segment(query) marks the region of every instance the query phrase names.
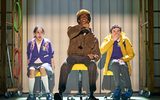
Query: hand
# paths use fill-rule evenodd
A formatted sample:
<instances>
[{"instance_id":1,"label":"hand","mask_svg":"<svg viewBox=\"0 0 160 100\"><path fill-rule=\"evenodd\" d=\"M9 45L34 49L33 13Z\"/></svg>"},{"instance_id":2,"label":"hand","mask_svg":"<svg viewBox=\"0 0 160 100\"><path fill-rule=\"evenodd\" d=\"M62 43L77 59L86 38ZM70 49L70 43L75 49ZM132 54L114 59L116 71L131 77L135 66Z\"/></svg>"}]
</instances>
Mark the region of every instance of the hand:
<instances>
[{"instance_id":1,"label":"hand","mask_svg":"<svg viewBox=\"0 0 160 100\"><path fill-rule=\"evenodd\" d=\"M94 58L94 54L88 54L89 57L92 61Z\"/></svg>"},{"instance_id":2,"label":"hand","mask_svg":"<svg viewBox=\"0 0 160 100\"><path fill-rule=\"evenodd\" d=\"M125 62L121 59L118 59L119 64L120 63Z\"/></svg>"},{"instance_id":3,"label":"hand","mask_svg":"<svg viewBox=\"0 0 160 100\"><path fill-rule=\"evenodd\" d=\"M112 38L115 42L116 41L119 39L119 35L117 34L112 34Z\"/></svg>"},{"instance_id":4,"label":"hand","mask_svg":"<svg viewBox=\"0 0 160 100\"><path fill-rule=\"evenodd\" d=\"M53 64L52 63L52 68L55 69L55 65Z\"/></svg>"},{"instance_id":5,"label":"hand","mask_svg":"<svg viewBox=\"0 0 160 100\"><path fill-rule=\"evenodd\" d=\"M85 29L81 30L80 34L85 34L83 33L87 34L91 31L90 30L89 28L83 28Z\"/></svg>"},{"instance_id":6,"label":"hand","mask_svg":"<svg viewBox=\"0 0 160 100\"><path fill-rule=\"evenodd\" d=\"M98 60L99 56L95 54L94 57L96 60L97 58Z\"/></svg>"},{"instance_id":7,"label":"hand","mask_svg":"<svg viewBox=\"0 0 160 100\"><path fill-rule=\"evenodd\" d=\"M55 69L55 62L53 57L51 60L51 62L53 70Z\"/></svg>"},{"instance_id":8,"label":"hand","mask_svg":"<svg viewBox=\"0 0 160 100\"><path fill-rule=\"evenodd\" d=\"M122 59L118 59L119 64L121 65L125 65L125 63Z\"/></svg>"},{"instance_id":9,"label":"hand","mask_svg":"<svg viewBox=\"0 0 160 100\"><path fill-rule=\"evenodd\" d=\"M88 54L89 58L92 60L97 59L99 56L95 54Z\"/></svg>"}]
</instances>

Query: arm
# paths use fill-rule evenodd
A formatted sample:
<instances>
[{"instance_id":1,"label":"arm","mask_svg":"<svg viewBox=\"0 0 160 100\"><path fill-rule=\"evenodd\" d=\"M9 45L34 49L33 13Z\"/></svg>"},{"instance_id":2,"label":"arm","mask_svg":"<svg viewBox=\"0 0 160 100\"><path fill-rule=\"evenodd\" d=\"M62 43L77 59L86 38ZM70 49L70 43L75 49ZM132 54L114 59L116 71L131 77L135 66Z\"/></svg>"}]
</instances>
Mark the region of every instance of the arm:
<instances>
[{"instance_id":1,"label":"arm","mask_svg":"<svg viewBox=\"0 0 160 100\"><path fill-rule=\"evenodd\" d=\"M78 36L82 28L82 26L78 25L74 26L73 27L71 26L68 27L68 32L67 33L69 38L71 39L77 36L77 34Z\"/></svg>"},{"instance_id":2,"label":"arm","mask_svg":"<svg viewBox=\"0 0 160 100\"><path fill-rule=\"evenodd\" d=\"M111 35L110 35L106 37L105 38L101 45L100 50L101 54L103 54L107 52L109 48L113 45L114 41L115 40L111 39Z\"/></svg>"},{"instance_id":3,"label":"arm","mask_svg":"<svg viewBox=\"0 0 160 100\"><path fill-rule=\"evenodd\" d=\"M49 42L49 55L51 59L51 63L52 69L55 69L55 65L54 56L53 57L54 53L54 50L51 44L51 42Z\"/></svg>"},{"instance_id":4,"label":"arm","mask_svg":"<svg viewBox=\"0 0 160 100\"><path fill-rule=\"evenodd\" d=\"M55 62L54 58L55 57L51 58L51 65L54 70L55 68Z\"/></svg>"},{"instance_id":5,"label":"arm","mask_svg":"<svg viewBox=\"0 0 160 100\"><path fill-rule=\"evenodd\" d=\"M49 50L48 51L50 58L53 58L54 52L54 50L51 44L51 42L49 42Z\"/></svg>"},{"instance_id":6,"label":"arm","mask_svg":"<svg viewBox=\"0 0 160 100\"><path fill-rule=\"evenodd\" d=\"M89 58L92 60L98 61L99 60L101 56L100 52L98 39L96 37L95 42L95 44L93 50L92 48L92 53L87 55L90 57Z\"/></svg>"},{"instance_id":7,"label":"arm","mask_svg":"<svg viewBox=\"0 0 160 100\"><path fill-rule=\"evenodd\" d=\"M30 61L32 56L32 52L34 48L35 44L35 40L34 42L35 38L32 39L32 40L28 42L27 49L27 59L28 65Z\"/></svg>"},{"instance_id":8,"label":"arm","mask_svg":"<svg viewBox=\"0 0 160 100\"><path fill-rule=\"evenodd\" d=\"M129 39L127 39L125 40L126 48L125 46L126 53L127 54L123 57L121 59L126 62L130 61L132 58L133 60L133 58L135 55L132 45Z\"/></svg>"},{"instance_id":9,"label":"arm","mask_svg":"<svg viewBox=\"0 0 160 100\"><path fill-rule=\"evenodd\" d=\"M30 61L28 60L32 59L30 57L31 52L30 47L31 49L30 45L31 47L31 42L29 42L27 46L27 63L28 65Z\"/></svg>"}]
</instances>

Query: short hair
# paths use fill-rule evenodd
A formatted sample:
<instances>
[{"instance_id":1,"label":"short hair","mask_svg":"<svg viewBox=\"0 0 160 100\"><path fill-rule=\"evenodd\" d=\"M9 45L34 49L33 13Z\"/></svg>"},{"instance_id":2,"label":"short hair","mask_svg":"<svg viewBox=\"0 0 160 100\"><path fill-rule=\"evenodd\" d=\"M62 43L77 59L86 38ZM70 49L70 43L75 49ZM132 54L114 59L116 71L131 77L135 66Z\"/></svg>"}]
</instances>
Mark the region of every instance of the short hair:
<instances>
[{"instance_id":1,"label":"short hair","mask_svg":"<svg viewBox=\"0 0 160 100\"><path fill-rule=\"evenodd\" d=\"M110 33L112 33L112 30L116 28L119 28L121 33L121 27L118 25L113 25L110 29Z\"/></svg>"},{"instance_id":2,"label":"short hair","mask_svg":"<svg viewBox=\"0 0 160 100\"><path fill-rule=\"evenodd\" d=\"M39 29L37 28L41 28L43 33L45 33L44 29L40 26L35 26L34 31L33 29L33 33L37 33L35 32Z\"/></svg>"}]
</instances>

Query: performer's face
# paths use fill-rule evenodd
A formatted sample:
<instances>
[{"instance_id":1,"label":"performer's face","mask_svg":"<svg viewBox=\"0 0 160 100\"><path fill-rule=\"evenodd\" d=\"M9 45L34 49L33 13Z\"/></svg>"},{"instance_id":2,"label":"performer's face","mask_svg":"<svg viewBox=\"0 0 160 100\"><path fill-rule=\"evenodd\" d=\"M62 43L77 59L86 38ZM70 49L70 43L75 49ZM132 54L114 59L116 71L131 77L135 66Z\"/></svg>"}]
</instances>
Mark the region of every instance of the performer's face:
<instances>
[{"instance_id":1,"label":"performer's face","mask_svg":"<svg viewBox=\"0 0 160 100\"><path fill-rule=\"evenodd\" d=\"M118 36L119 37L121 32L119 28L116 28L112 29L112 35L114 36Z\"/></svg>"},{"instance_id":2,"label":"performer's face","mask_svg":"<svg viewBox=\"0 0 160 100\"><path fill-rule=\"evenodd\" d=\"M82 14L80 17L79 21L81 25L88 24L89 22L87 14Z\"/></svg>"},{"instance_id":3,"label":"performer's face","mask_svg":"<svg viewBox=\"0 0 160 100\"><path fill-rule=\"evenodd\" d=\"M36 39L41 40L43 39L44 32L43 32L42 28L38 28L35 34Z\"/></svg>"}]
</instances>

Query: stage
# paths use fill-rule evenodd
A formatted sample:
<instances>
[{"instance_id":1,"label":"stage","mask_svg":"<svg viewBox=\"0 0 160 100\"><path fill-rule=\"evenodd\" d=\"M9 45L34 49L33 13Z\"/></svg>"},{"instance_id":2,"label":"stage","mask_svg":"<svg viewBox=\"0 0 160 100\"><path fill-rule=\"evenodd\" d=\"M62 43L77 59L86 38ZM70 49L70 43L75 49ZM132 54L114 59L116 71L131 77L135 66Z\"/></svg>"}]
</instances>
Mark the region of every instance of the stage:
<instances>
[{"instance_id":1,"label":"stage","mask_svg":"<svg viewBox=\"0 0 160 100\"><path fill-rule=\"evenodd\" d=\"M152 95L152 96L148 98L141 96L138 95L138 93L134 93L130 100L160 100L160 96L156 95ZM1 95L0 100L26 100L27 99L27 95L29 94L22 94L22 96L21 97L15 96L9 97L11 98L6 98L2 96ZM98 98L100 100L112 100L112 99L108 94L106 99L105 97L105 94L95 94L96 98ZM67 100L68 96L69 98L69 100L80 100L80 98L76 96L73 96L73 99L71 99L71 94L64 94L63 100ZM41 97L41 99L40 100L47 100L46 99L46 97ZM87 96L85 96L81 99L86 100ZM39 100L38 97L37 96L36 100Z\"/></svg>"}]
</instances>

